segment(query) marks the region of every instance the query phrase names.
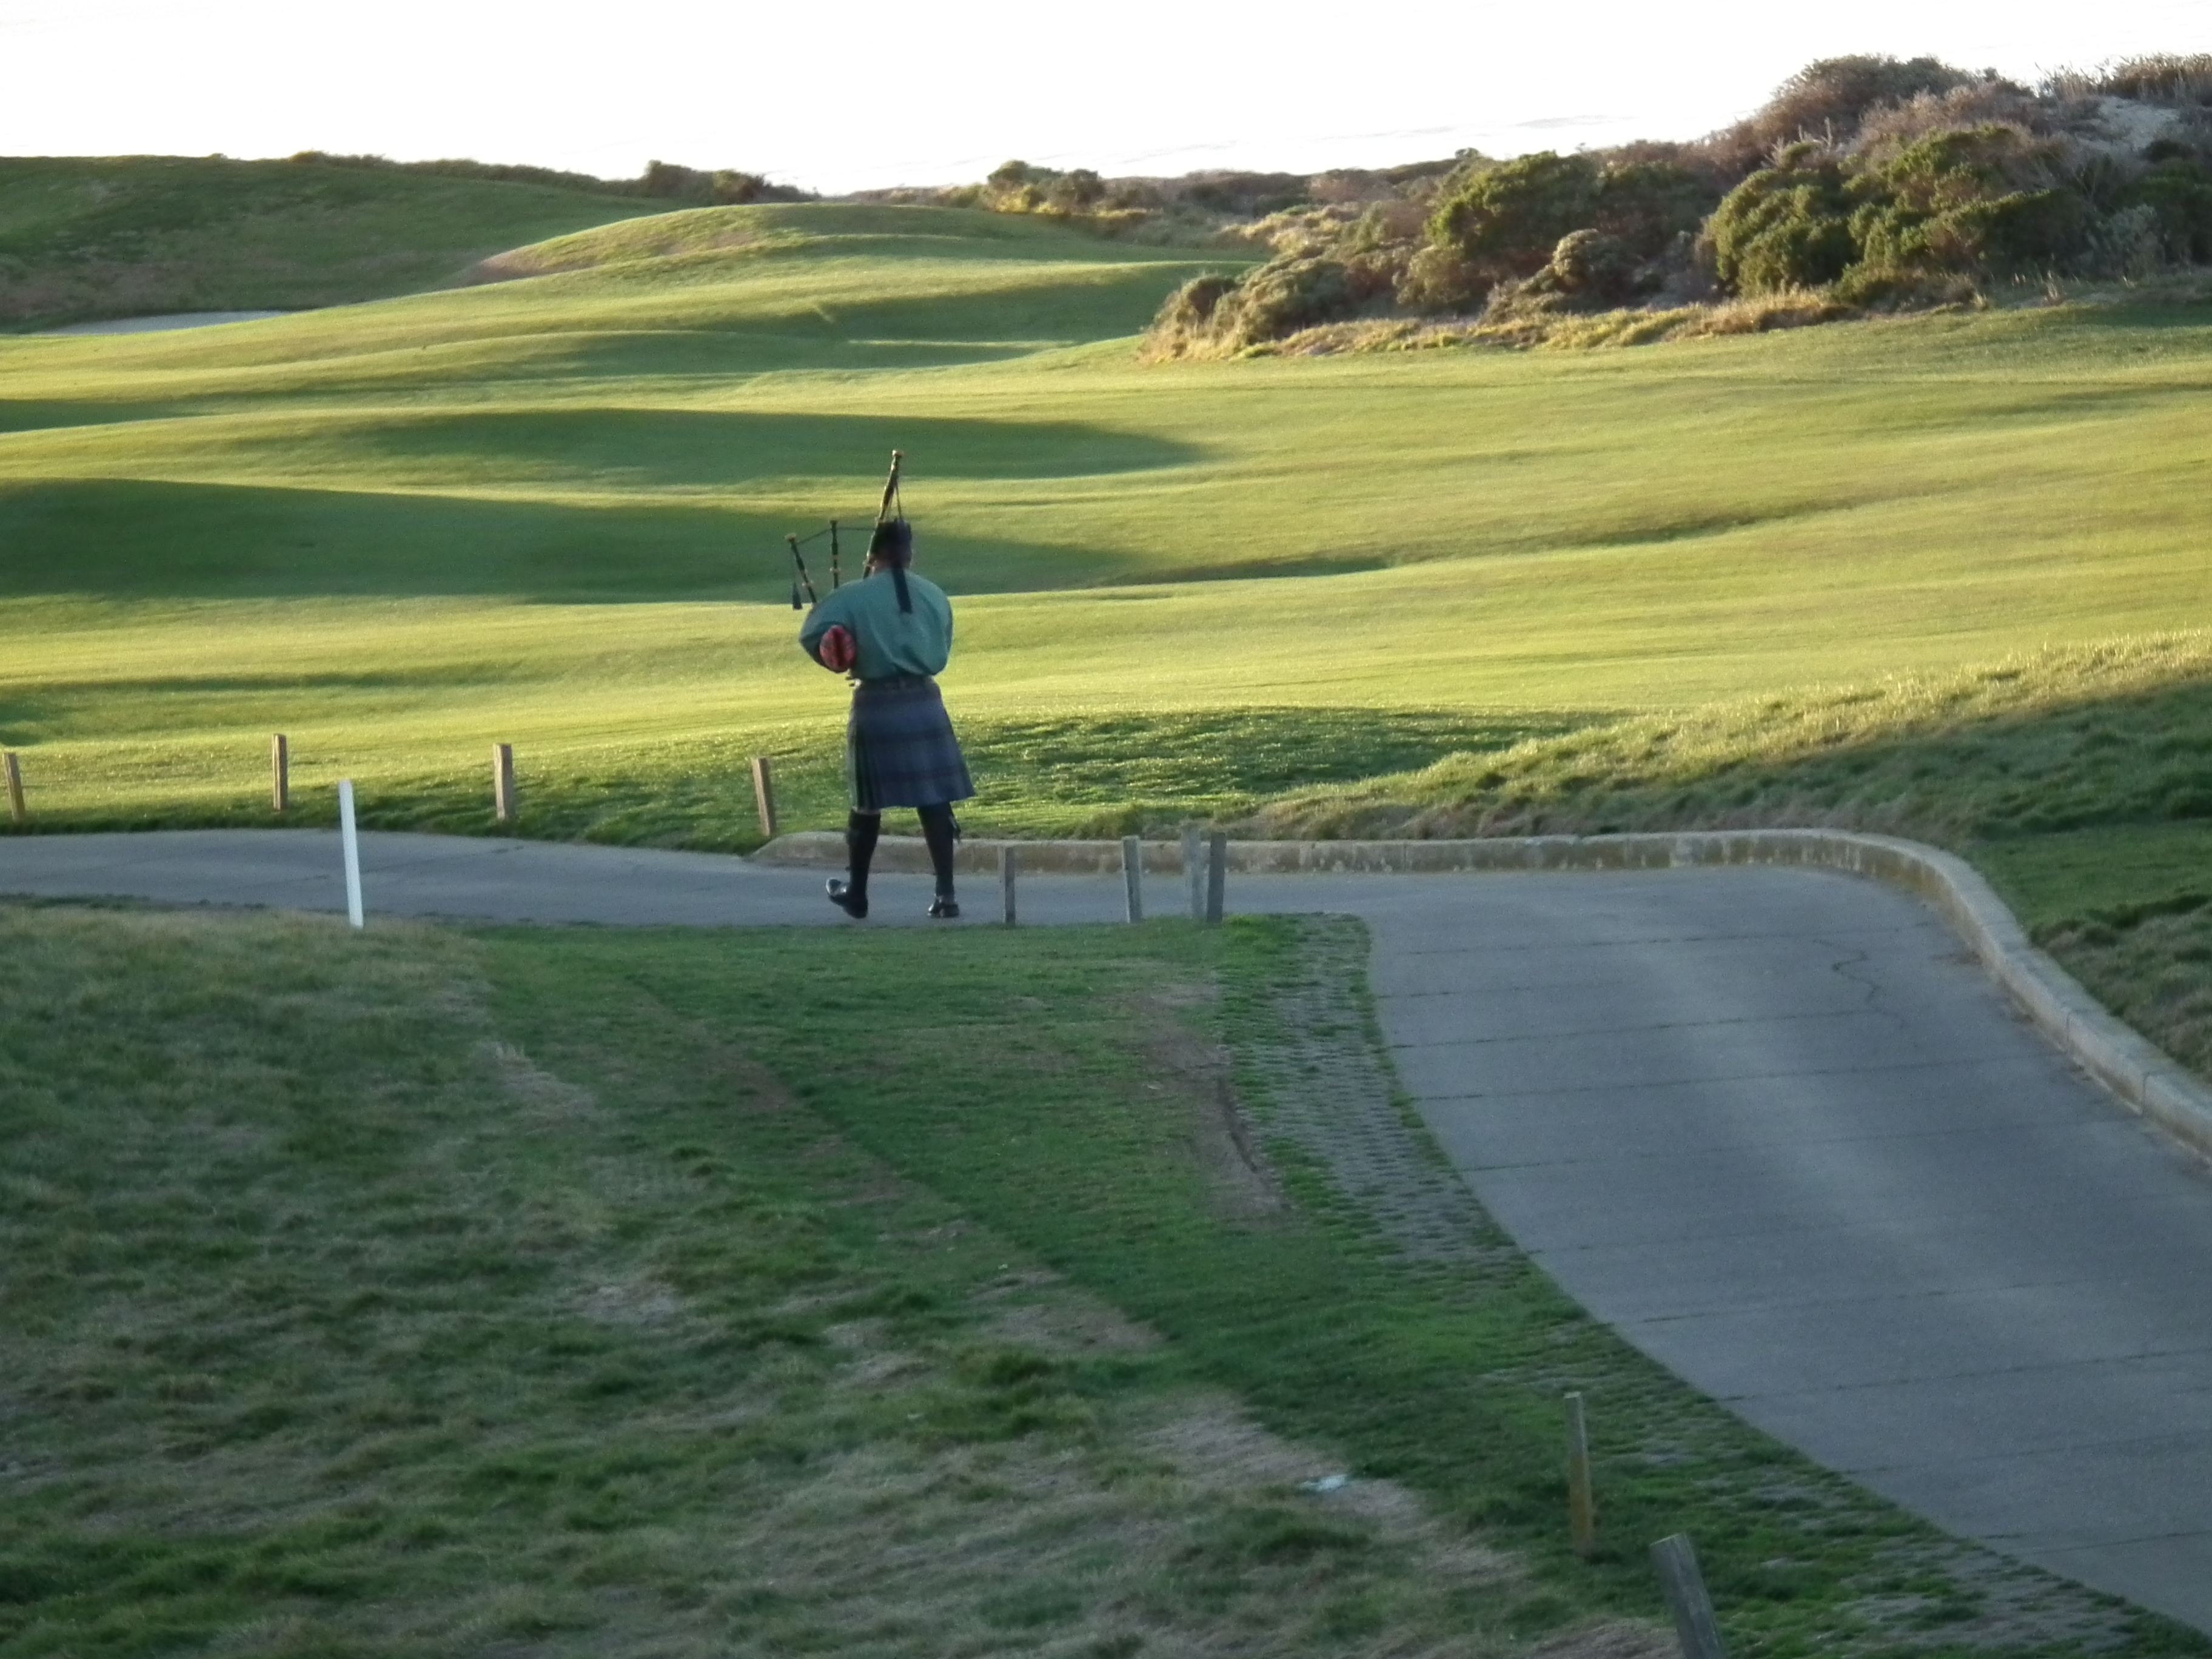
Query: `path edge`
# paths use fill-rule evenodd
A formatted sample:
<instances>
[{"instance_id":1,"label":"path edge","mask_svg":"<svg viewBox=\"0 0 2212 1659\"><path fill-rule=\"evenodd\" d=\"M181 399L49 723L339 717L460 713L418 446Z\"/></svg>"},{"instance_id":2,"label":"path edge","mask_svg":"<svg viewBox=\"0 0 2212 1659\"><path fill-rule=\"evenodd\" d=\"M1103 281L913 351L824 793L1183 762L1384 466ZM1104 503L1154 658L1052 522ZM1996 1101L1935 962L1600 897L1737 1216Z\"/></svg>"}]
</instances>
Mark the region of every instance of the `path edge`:
<instances>
[{"instance_id":1,"label":"path edge","mask_svg":"<svg viewBox=\"0 0 2212 1659\"><path fill-rule=\"evenodd\" d=\"M2032 945L2014 915L1982 876L1954 854L1902 838L1816 828L1452 840L1237 842L1228 844L1230 869L1243 874L1422 873L1641 870L1735 865L1769 865L1832 869L1882 881L1919 896L1942 916L2030 1020L2110 1093L2202 1155L2212 1158L2212 1091L2106 1008L2052 958ZM1000 848L1018 845L1024 873L1109 874L1121 871L1121 842L966 840L960 846L959 866L968 871L996 871ZM752 854L752 862L775 866L842 867L843 836L831 831L781 836ZM917 837L884 837L877 855L878 868L921 872L929 869L926 845ZM1181 872L1180 842L1146 842L1144 866L1150 874Z\"/></svg>"}]
</instances>

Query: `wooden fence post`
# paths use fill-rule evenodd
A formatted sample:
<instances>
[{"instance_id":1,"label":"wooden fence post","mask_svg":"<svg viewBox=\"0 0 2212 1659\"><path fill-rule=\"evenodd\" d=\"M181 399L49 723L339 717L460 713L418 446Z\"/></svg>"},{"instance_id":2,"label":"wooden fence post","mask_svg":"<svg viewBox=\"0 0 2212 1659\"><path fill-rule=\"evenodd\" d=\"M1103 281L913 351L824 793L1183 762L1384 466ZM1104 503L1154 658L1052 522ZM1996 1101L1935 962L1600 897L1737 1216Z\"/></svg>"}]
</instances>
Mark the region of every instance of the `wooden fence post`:
<instances>
[{"instance_id":1,"label":"wooden fence post","mask_svg":"<svg viewBox=\"0 0 2212 1659\"><path fill-rule=\"evenodd\" d=\"M1209 925L1218 925L1222 921L1224 909L1227 838L1225 831L1215 830L1209 838L1209 857L1207 861L1205 922Z\"/></svg>"},{"instance_id":2,"label":"wooden fence post","mask_svg":"<svg viewBox=\"0 0 2212 1659\"><path fill-rule=\"evenodd\" d=\"M1569 1508L1572 1545L1578 1555L1588 1559L1595 1549L1595 1514L1583 1397L1579 1391L1567 1393L1565 1397L1568 1438Z\"/></svg>"},{"instance_id":3,"label":"wooden fence post","mask_svg":"<svg viewBox=\"0 0 2212 1659\"><path fill-rule=\"evenodd\" d=\"M27 823L28 816L18 758L13 751L0 752L0 769L3 769L9 801L11 821L18 825Z\"/></svg>"},{"instance_id":4,"label":"wooden fence post","mask_svg":"<svg viewBox=\"0 0 2212 1659\"><path fill-rule=\"evenodd\" d=\"M761 831L764 840L774 840L778 833L778 822L774 793L770 757L757 756L750 760L751 776Z\"/></svg>"},{"instance_id":5,"label":"wooden fence post","mask_svg":"<svg viewBox=\"0 0 2212 1659\"><path fill-rule=\"evenodd\" d=\"M273 736L271 748L271 793L272 810L279 815L289 810L289 743L285 734L279 733Z\"/></svg>"},{"instance_id":6,"label":"wooden fence post","mask_svg":"<svg viewBox=\"0 0 2212 1659\"><path fill-rule=\"evenodd\" d=\"M495 818L499 823L510 823L515 820L520 811L512 744L507 743L495 743L493 746L494 790Z\"/></svg>"},{"instance_id":7,"label":"wooden fence post","mask_svg":"<svg viewBox=\"0 0 2212 1659\"><path fill-rule=\"evenodd\" d=\"M1010 927L1016 926L1018 919L1017 887L1018 858L1017 847L1008 844L1001 847L999 853L1000 878L1002 896L1004 924Z\"/></svg>"},{"instance_id":8,"label":"wooden fence post","mask_svg":"<svg viewBox=\"0 0 2212 1659\"><path fill-rule=\"evenodd\" d=\"M1122 864L1125 880L1125 920L1132 924L1143 921L1142 879L1143 851L1141 841L1138 836L1124 836L1121 841Z\"/></svg>"},{"instance_id":9,"label":"wooden fence post","mask_svg":"<svg viewBox=\"0 0 2212 1659\"><path fill-rule=\"evenodd\" d=\"M1674 1534L1650 1546L1650 1555L1672 1615L1684 1659L1728 1659L1713 1609L1690 1539L1685 1534Z\"/></svg>"},{"instance_id":10,"label":"wooden fence post","mask_svg":"<svg viewBox=\"0 0 2212 1659\"><path fill-rule=\"evenodd\" d=\"M1186 885L1188 914L1194 922L1202 921L1205 915L1205 884L1202 854L1202 832L1197 824L1188 824L1183 827L1181 836L1182 866Z\"/></svg>"}]
</instances>

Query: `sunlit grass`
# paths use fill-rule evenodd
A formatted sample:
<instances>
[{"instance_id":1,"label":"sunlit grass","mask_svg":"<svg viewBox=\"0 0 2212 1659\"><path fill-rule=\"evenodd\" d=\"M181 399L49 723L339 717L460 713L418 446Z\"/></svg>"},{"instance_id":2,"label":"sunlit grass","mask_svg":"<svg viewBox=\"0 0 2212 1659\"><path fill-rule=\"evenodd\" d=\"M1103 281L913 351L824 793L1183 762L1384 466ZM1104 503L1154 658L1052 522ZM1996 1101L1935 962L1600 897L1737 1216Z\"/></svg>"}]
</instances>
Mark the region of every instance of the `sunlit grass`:
<instances>
[{"instance_id":1,"label":"sunlit grass","mask_svg":"<svg viewBox=\"0 0 2212 1659\"><path fill-rule=\"evenodd\" d=\"M264 822L268 735L291 738L300 815L325 817L338 776L356 778L372 823L489 830L488 747L514 743L524 775L523 833L727 848L756 840L746 761L775 758L790 828L834 823L844 689L793 649L783 533L869 514L889 449L905 449L922 564L959 599L959 642L944 686L983 784L970 825L1028 834L1097 832L1200 817L1303 830L1583 827L1827 817L1966 842L2081 824L2186 819L2212 796L2196 738L2201 648L2148 642L2212 626L2203 457L2212 440L2212 319L2188 307L1932 316L1598 354L1466 351L1142 368L1127 340L1173 284L1221 255L1118 246L1029 219L907 209L780 205L638 219L516 256L557 274L197 335L0 342L0 741L21 751L36 827ZM1983 686L1931 712L1911 687Z\"/></svg>"}]
</instances>

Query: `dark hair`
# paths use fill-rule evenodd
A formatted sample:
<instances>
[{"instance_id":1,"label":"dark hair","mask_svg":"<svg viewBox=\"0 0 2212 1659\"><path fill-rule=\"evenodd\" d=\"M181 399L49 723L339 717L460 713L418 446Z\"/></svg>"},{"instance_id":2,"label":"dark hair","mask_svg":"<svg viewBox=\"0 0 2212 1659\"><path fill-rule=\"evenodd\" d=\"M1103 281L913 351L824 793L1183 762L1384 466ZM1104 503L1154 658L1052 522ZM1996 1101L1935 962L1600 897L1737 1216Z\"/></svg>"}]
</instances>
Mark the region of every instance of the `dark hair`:
<instances>
[{"instance_id":1,"label":"dark hair","mask_svg":"<svg viewBox=\"0 0 2212 1659\"><path fill-rule=\"evenodd\" d=\"M901 612L912 612L910 595L905 572L913 557L913 537L910 525L902 519L878 522L871 535L867 558L878 566L889 568L893 573Z\"/></svg>"}]
</instances>

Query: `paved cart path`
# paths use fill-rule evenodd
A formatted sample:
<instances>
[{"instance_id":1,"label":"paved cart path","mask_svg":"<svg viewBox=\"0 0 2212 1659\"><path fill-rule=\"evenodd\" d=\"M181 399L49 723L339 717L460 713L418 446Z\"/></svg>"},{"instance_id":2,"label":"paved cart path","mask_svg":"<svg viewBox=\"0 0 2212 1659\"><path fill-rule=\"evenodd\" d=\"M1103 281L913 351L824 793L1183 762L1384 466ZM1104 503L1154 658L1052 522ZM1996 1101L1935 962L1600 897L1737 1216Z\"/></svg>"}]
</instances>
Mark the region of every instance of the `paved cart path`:
<instances>
[{"instance_id":1,"label":"paved cart path","mask_svg":"<svg viewBox=\"0 0 2212 1659\"><path fill-rule=\"evenodd\" d=\"M1232 878L1231 909L1350 911L1373 928L1375 992L1400 1073L1450 1157L1493 1213L1571 1293L1639 1346L1757 1425L1942 1525L2212 1631L2212 1181L2082 1079L2011 1010L1931 911L1871 881L1807 869L1728 868L1624 873ZM844 923L819 896L819 874L705 855L373 834L363 840L369 912L599 923ZM0 840L0 891L342 909L335 836L319 832L210 832ZM1119 878L1024 877L1024 921L1118 920ZM880 921L919 925L926 878L889 875L873 890ZM1173 908L1181 882L1153 879L1155 904ZM973 909L995 909L996 892L972 883Z\"/></svg>"}]
</instances>

